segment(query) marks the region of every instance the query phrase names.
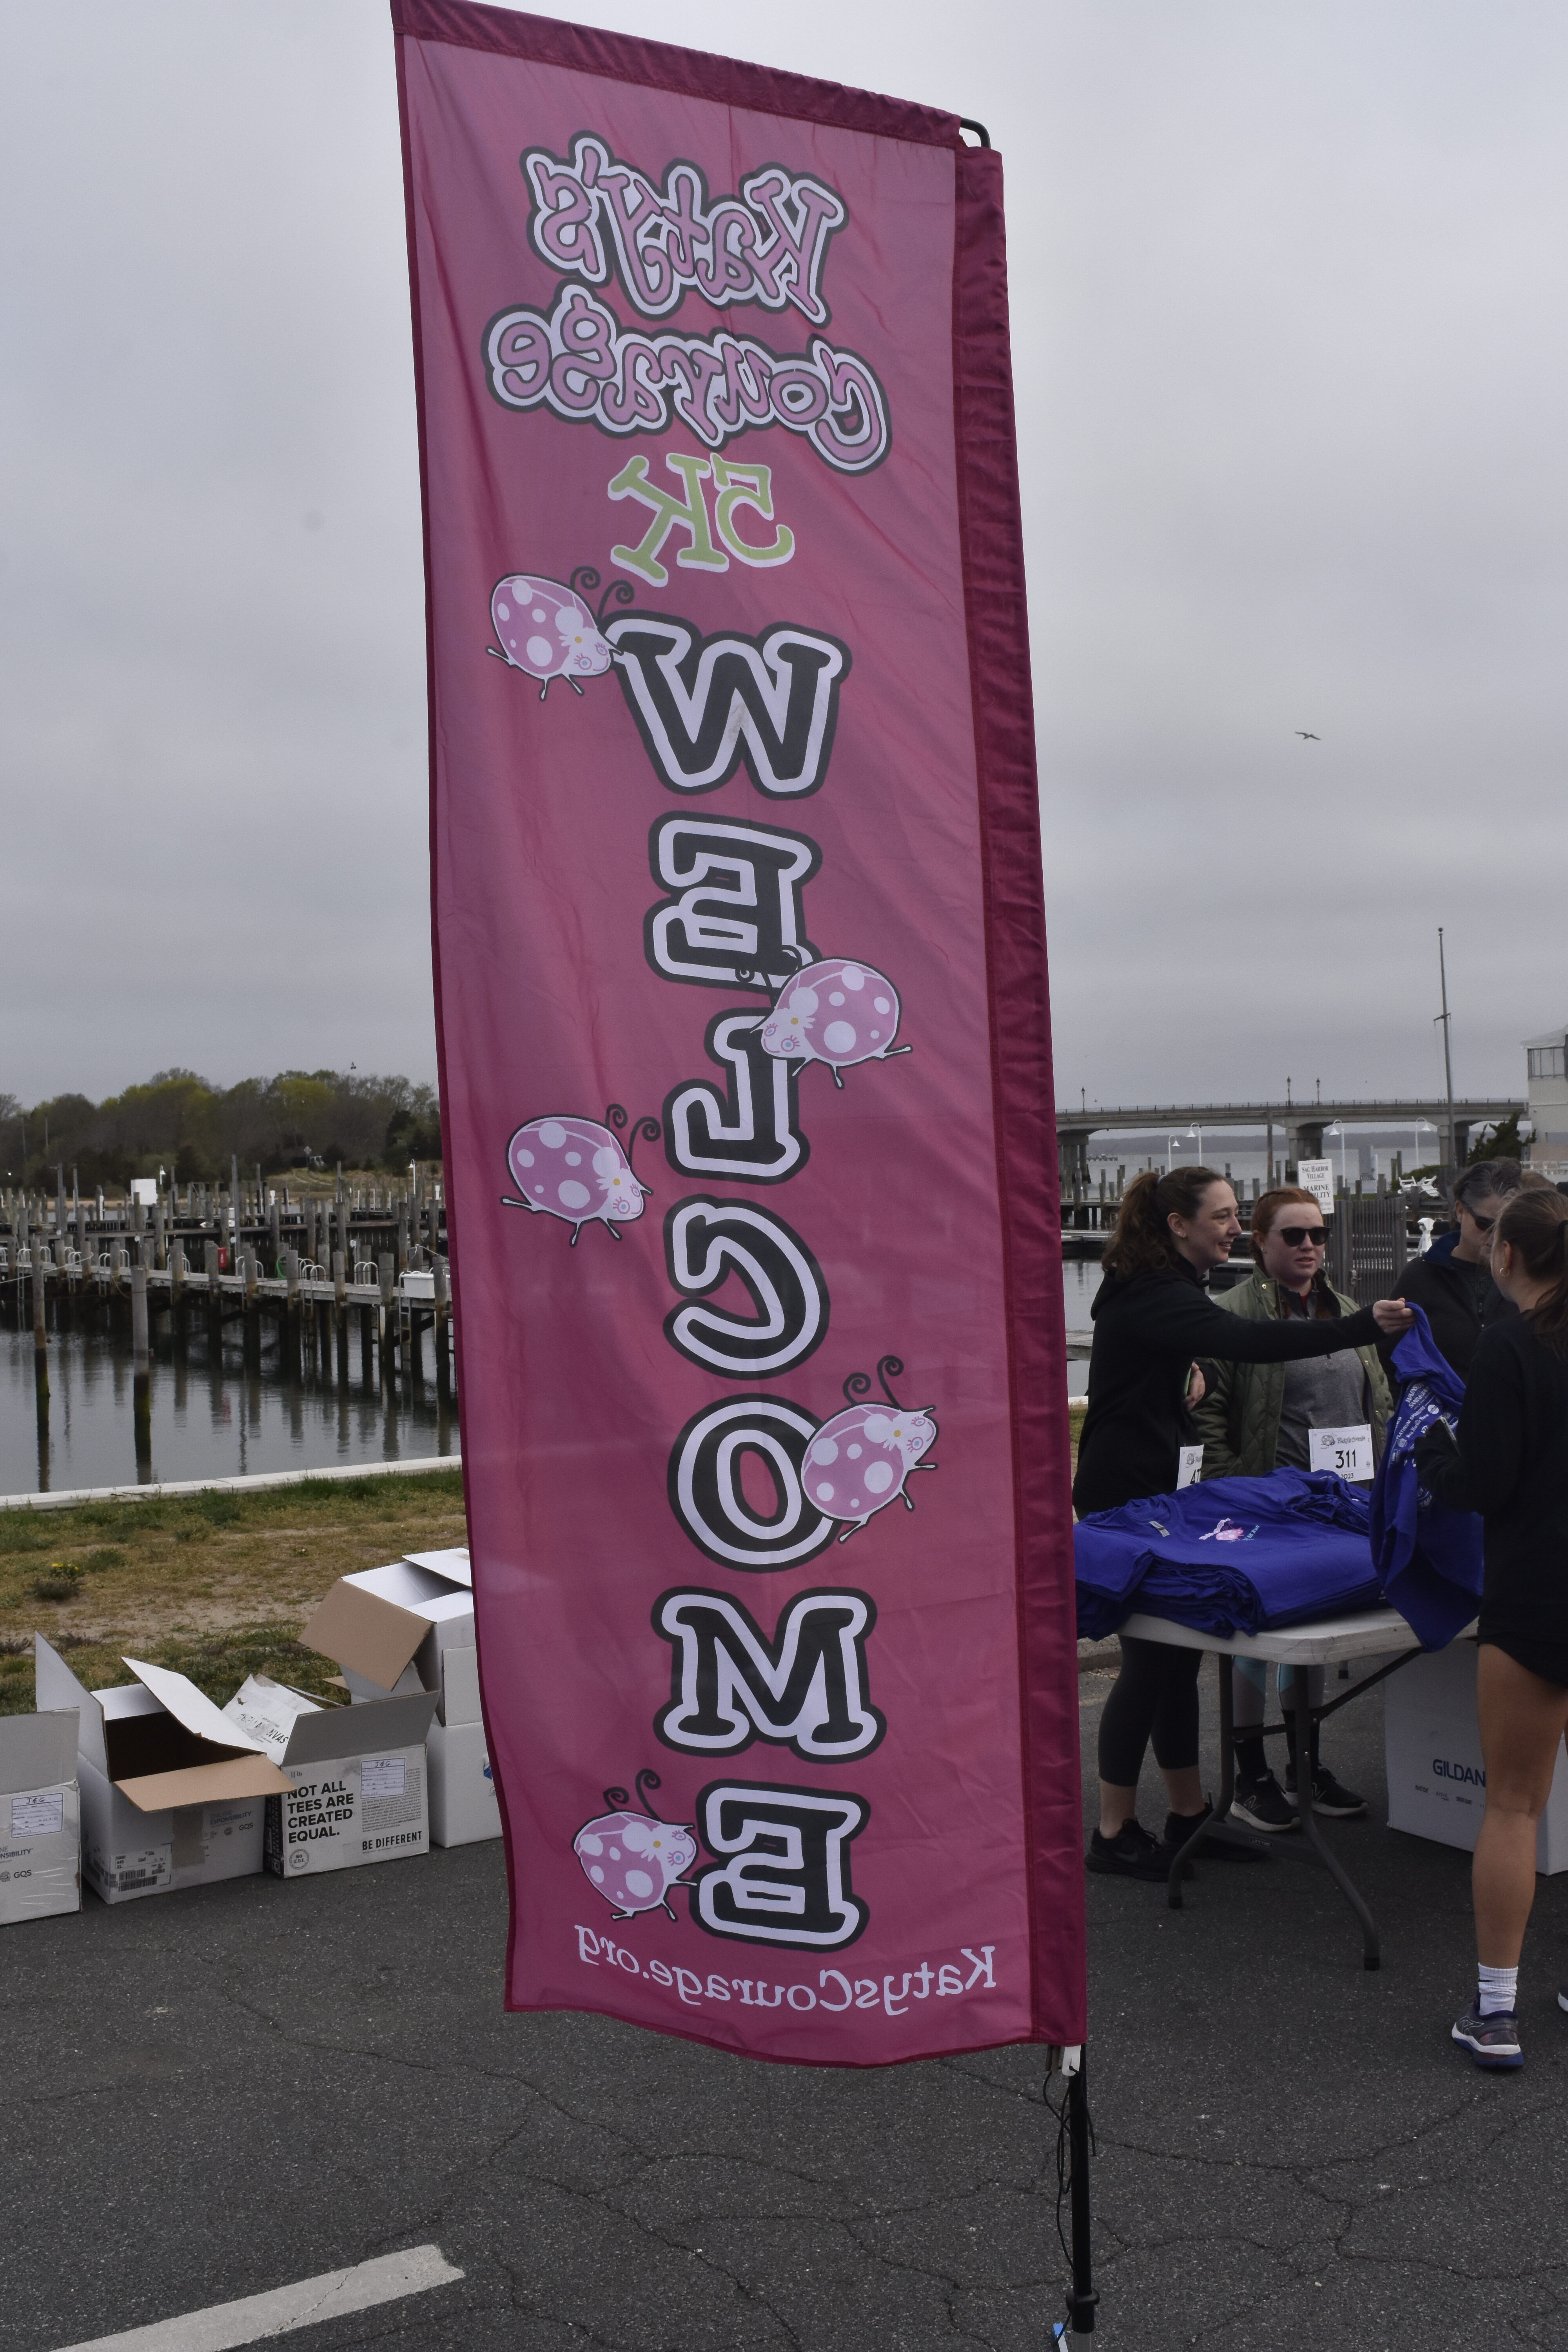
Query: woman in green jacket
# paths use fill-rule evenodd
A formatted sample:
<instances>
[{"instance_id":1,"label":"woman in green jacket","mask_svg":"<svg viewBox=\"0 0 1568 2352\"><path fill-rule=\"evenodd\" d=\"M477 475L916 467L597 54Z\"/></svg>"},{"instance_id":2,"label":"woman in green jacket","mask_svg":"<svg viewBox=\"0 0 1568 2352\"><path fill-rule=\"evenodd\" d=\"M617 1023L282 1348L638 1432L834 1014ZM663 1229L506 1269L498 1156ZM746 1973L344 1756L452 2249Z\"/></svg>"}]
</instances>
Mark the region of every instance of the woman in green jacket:
<instances>
[{"instance_id":1,"label":"woman in green jacket","mask_svg":"<svg viewBox=\"0 0 1568 2352\"><path fill-rule=\"evenodd\" d=\"M1379 1454L1393 1400L1388 1380L1374 1346L1279 1364L1226 1361L1205 1367L1206 1392L1194 1417L1205 1446L1203 1476L1265 1476L1281 1465L1309 1470L1312 1431L1370 1426L1374 1456ZM1327 1233L1316 1197L1297 1187L1280 1187L1259 1196L1250 1223L1255 1271L1246 1283L1215 1297L1215 1304L1248 1320L1337 1318L1356 1313L1355 1302L1332 1289L1322 1274ZM1268 1668L1262 1660L1238 1659L1236 1706L1237 1793L1231 1818L1275 1834L1299 1827L1298 1765L1294 1708L1285 1707L1290 1758L1284 1791L1268 1767L1261 1735ZM1313 1755L1313 1807L1317 1813L1344 1820L1365 1815L1365 1800L1342 1786ZM1321 1704L1322 1669L1311 1669L1310 1704ZM1295 1670L1279 1669L1282 1701Z\"/></svg>"}]
</instances>

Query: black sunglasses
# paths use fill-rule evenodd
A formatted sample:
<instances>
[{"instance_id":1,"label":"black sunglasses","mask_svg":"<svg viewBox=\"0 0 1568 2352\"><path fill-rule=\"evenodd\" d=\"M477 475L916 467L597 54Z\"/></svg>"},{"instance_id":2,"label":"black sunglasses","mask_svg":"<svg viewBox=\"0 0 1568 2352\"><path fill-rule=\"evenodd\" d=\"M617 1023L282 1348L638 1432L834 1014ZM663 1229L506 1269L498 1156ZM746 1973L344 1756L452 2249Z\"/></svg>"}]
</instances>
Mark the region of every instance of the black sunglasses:
<instances>
[{"instance_id":1,"label":"black sunglasses","mask_svg":"<svg viewBox=\"0 0 1568 2352\"><path fill-rule=\"evenodd\" d=\"M1314 1247L1322 1247L1326 1244L1327 1228L1321 1224L1315 1227L1290 1226L1277 1228L1278 1236L1288 1246L1294 1248L1310 1242Z\"/></svg>"},{"instance_id":2,"label":"black sunglasses","mask_svg":"<svg viewBox=\"0 0 1568 2352\"><path fill-rule=\"evenodd\" d=\"M1468 1207L1468 1203L1460 1202L1460 1206L1470 1218L1479 1233L1484 1234L1492 1232L1497 1221L1495 1216L1483 1217Z\"/></svg>"}]
</instances>

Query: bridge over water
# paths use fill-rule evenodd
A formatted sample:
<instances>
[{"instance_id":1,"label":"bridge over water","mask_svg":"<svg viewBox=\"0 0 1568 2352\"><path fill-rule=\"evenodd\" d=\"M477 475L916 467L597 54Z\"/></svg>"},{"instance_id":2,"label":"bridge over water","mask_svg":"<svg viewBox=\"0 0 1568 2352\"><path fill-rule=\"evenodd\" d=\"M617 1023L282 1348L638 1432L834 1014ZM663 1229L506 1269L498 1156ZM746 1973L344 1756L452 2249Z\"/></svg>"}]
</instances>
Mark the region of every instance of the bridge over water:
<instances>
[{"instance_id":1,"label":"bridge over water","mask_svg":"<svg viewBox=\"0 0 1568 2352\"><path fill-rule=\"evenodd\" d=\"M1205 1134L1246 1129L1265 1130L1272 1155L1276 1133L1283 1138L1279 1158L1289 1163L1322 1156L1324 1129L1341 1123L1398 1129L1426 1123L1436 1129L1434 1159L1447 1163L1449 1108L1445 1098L1424 1097L1145 1106L1058 1108L1056 1117L1063 1196L1079 1197L1089 1184L1088 1150L1091 1137L1118 1133L1184 1133L1194 1126ZM1472 1129L1499 1123L1528 1108L1523 1098L1456 1097L1452 1111L1456 1153L1463 1160Z\"/></svg>"}]
</instances>

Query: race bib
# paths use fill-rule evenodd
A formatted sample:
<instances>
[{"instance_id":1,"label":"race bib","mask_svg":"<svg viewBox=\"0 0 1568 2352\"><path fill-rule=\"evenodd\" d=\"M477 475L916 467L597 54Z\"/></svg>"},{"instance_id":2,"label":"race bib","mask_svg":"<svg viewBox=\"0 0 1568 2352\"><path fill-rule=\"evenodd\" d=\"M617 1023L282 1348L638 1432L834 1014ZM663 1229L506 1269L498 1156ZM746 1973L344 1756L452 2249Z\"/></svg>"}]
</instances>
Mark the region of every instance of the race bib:
<instances>
[{"instance_id":1,"label":"race bib","mask_svg":"<svg viewBox=\"0 0 1568 2352\"><path fill-rule=\"evenodd\" d=\"M1201 1473L1205 1448L1202 1444L1184 1445L1180 1450L1177 1490L1184 1489L1198 1480Z\"/></svg>"},{"instance_id":2,"label":"race bib","mask_svg":"<svg viewBox=\"0 0 1568 2352\"><path fill-rule=\"evenodd\" d=\"M1333 1428L1313 1429L1310 1433L1310 1467L1311 1471L1329 1471L1349 1481L1372 1481L1375 1472L1372 1429L1370 1423Z\"/></svg>"}]
</instances>

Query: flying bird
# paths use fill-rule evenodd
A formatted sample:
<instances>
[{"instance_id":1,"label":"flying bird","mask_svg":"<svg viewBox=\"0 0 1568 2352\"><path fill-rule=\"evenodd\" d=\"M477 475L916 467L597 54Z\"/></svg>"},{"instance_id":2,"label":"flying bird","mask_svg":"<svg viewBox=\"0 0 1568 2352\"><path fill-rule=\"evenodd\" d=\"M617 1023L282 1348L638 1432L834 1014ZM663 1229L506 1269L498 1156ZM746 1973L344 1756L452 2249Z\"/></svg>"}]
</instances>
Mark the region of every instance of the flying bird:
<instances>
[{"instance_id":1,"label":"flying bird","mask_svg":"<svg viewBox=\"0 0 1568 2352\"><path fill-rule=\"evenodd\" d=\"M1296 732L1300 739L1306 740L1321 740L1321 737L1308 730L1297 730Z\"/></svg>"}]
</instances>

